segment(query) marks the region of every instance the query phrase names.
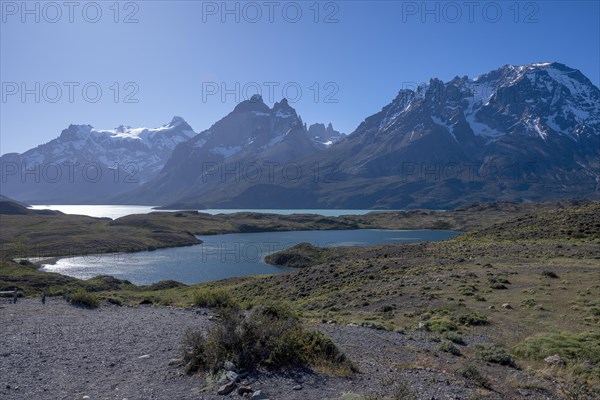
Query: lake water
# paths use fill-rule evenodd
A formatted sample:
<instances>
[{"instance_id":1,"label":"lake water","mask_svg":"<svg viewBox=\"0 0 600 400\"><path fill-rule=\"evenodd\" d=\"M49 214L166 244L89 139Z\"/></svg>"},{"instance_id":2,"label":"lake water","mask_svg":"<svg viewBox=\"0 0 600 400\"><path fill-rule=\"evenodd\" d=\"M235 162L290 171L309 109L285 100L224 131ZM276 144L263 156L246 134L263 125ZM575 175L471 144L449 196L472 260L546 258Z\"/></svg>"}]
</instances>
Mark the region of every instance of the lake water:
<instances>
[{"instance_id":1,"label":"lake water","mask_svg":"<svg viewBox=\"0 0 600 400\"><path fill-rule=\"evenodd\" d=\"M130 253L100 254L64 258L52 265L45 265L41 269L83 279L87 279L100 275L110 275L120 279L126 279L138 285L148 284L164 280L174 280L188 284L210 281L234 277L285 272L286 269L266 264L263 260L266 255L305 242L321 247L342 246L365 246L378 244L401 243L444 240L455 236L458 232L435 230L332 230L323 231L268 232L198 236L204 243L194 246L164 249L146 252Z\"/></svg>"},{"instance_id":2,"label":"lake water","mask_svg":"<svg viewBox=\"0 0 600 400\"><path fill-rule=\"evenodd\" d=\"M133 214L144 214L156 211L164 211L162 210L154 210L153 206L131 205L32 205L31 209L48 209L60 211L67 214L87 215L93 217L106 217L114 219ZM298 214L316 214L330 217L344 215L363 215L376 210L344 210L322 209L208 209L197 211L214 215L219 214L226 214L240 212L247 212L268 213L285 215ZM180 211L178 210L163 210L166 211Z\"/></svg>"}]
</instances>

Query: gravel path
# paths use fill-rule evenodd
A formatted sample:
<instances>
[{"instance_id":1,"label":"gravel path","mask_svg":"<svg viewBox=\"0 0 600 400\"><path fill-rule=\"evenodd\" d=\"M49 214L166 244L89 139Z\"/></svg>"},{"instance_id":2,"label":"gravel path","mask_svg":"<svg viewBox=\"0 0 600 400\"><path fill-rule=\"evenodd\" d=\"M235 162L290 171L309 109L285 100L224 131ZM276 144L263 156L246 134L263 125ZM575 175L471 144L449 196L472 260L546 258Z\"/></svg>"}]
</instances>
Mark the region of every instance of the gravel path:
<instances>
[{"instance_id":1,"label":"gravel path","mask_svg":"<svg viewBox=\"0 0 600 400\"><path fill-rule=\"evenodd\" d=\"M169 360L177 357L181 338L186 328L210 327L210 317L205 310L184 310L175 308L146 306L122 307L105 304L95 310L78 308L68 304L61 298L48 298L45 306L37 299L20 299L16 305L0 297L0 399L54 400L59 399L161 399L210 399L243 398L234 393L228 396L217 396L215 387L208 387L203 377L183 375L179 367L169 365ZM279 373L262 372L253 374L246 379L254 390L262 389L272 400L303 400L335 398L346 392L361 393L391 393L399 382L403 382L422 399L458 399L479 398L494 399L517 398L549 399L554 397L534 391L502 393L481 389L454 375L456 357L445 353L433 355L432 351L437 344L426 337L418 337L352 326L322 325L317 327L333 339L361 370L351 378L334 378L306 371Z\"/></svg>"}]
</instances>

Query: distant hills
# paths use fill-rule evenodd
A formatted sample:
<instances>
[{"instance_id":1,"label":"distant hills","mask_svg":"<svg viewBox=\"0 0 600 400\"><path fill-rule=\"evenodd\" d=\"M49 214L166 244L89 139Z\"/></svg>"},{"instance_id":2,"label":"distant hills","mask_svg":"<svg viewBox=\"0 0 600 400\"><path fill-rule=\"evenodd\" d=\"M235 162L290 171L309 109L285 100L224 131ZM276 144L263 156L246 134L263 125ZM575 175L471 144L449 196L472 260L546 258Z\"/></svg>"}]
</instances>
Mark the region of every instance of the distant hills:
<instances>
[{"instance_id":1,"label":"distant hills","mask_svg":"<svg viewBox=\"0 0 600 400\"><path fill-rule=\"evenodd\" d=\"M375 114L368 117L349 135L344 135L323 124L306 125L285 99L268 107L259 95L238 104L233 111L205 131L196 134L183 119L176 117L168 124L155 129L121 127L110 131L97 131L88 126L71 126L57 139L20 155L8 154L2 156L3 179L16 166L77 160L83 164L98 163L106 172L98 182L63 183L23 182L21 177L2 183L2 194L30 202L107 203L150 204L178 208L447 208L478 201L539 201L566 198L600 198L600 90L579 71L559 63L537 63L520 66L507 65L474 78L456 77L447 83L435 78L413 90L399 90L397 97ZM121 181L134 171L132 165L137 167L135 183Z\"/></svg>"}]
</instances>

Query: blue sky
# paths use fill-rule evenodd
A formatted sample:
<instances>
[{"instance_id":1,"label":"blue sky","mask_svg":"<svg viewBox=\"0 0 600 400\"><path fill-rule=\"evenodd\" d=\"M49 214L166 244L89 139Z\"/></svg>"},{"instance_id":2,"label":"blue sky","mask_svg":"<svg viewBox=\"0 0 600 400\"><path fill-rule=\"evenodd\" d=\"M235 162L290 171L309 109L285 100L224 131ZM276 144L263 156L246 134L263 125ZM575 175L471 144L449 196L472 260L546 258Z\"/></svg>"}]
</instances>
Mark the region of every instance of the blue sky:
<instances>
[{"instance_id":1,"label":"blue sky","mask_svg":"<svg viewBox=\"0 0 600 400\"><path fill-rule=\"evenodd\" d=\"M473 77L505 65L557 60L580 70L598 86L600 81L600 7L598 1L478 1L467 7L463 1L451 2L354 1L242 2L161 1L120 2L116 8L113 1L75 2L71 10L60 1L55 3L29 1L25 11L21 1L1 1L0 78L3 87L0 102L0 153L21 152L57 137L70 123L87 124L106 130L121 125L155 127L168 123L174 114L184 117L197 132L205 129L232 110L236 103L260 89L268 105L286 95L306 123L329 122L348 134L367 116L383 108L402 87L412 87L435 76L445 81L457 75Z\"/></svg>"}]
</instances>

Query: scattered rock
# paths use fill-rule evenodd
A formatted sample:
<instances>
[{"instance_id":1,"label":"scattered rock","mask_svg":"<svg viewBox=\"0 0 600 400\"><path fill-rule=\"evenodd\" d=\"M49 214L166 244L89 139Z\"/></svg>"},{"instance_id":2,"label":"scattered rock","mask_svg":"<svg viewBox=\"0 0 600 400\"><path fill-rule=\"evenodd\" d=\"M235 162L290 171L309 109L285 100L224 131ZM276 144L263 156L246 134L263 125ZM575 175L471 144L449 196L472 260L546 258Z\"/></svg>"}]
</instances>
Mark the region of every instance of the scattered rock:
<instances>
[{"instance_id":1,"label":"scattered rock","mask_svg":"<svg viewBox=\"0 0 600 400\"><path fill-rule=\"evenodd\" d=\"M502 303L502 308L507 309L513 309L513 307L509 304L511 303L504 303L503 305Z\"/></svg>"},{"instance_id":2,"label":"scattered rock","mask_svg":"<svg viewBox=\"0 0 600 400\"><path fill-rule=\"evenodd\" d=\"M236 387L238 385L234 382L230 382L224 385L223 385L218 389L217 394L222 395L227 395L233 391Z\"/></svg>"},{"instance_id":3,"label":"scattered rock","mask_svg":"<svg viewBox=\"0 0 600 400\"><path fill-rule=\"evenodd\" d=\"M555 354L547 357L543 360L547 363L546 364L558 366L562 366L566 365L566 361L561 358L559 354Z\"/></svg>"},{"instance_id":4,"label":"scattered rock","mask_svg":"<svg viewBox=\"0 0 600 400\"><path fill-rule=\"evenodd\" d=\"M238 395L243 396L247 394L251 394L255 392L254 391L251 387L247 386L239 386L237 390Z\"/></svg>"},{"instance_id":5,"label":"scattered rock","mask_svg":"<svg viewBox=\"0 0 600 400\"><path fill-rule=\"evenodd\" d=\"M296 385L291 389L296 390L302 390L302 386L300 385Z\"/></svg>"},{"instance_id":6,"label":"scattered rock","mask_svg":"<svg viewBox=\"0 0 600 400\"><path fill-rule=\"evenodd\" d=\"M237 382L239 378L239 375L235 372L231 371L227 371L226 376L229 381L233 382Z\"/></svg>"},{"instance_id":7,"label":"scattered rock","mask_svg":"<svg viewBox=\"0 0 600 400\"><path fill-rule=\"evenodd\" d=\"M252 400L268 400L268 397L261 391L263 390L258 390L254 392L250 398Z\"/></svg>"}]
</instances>

